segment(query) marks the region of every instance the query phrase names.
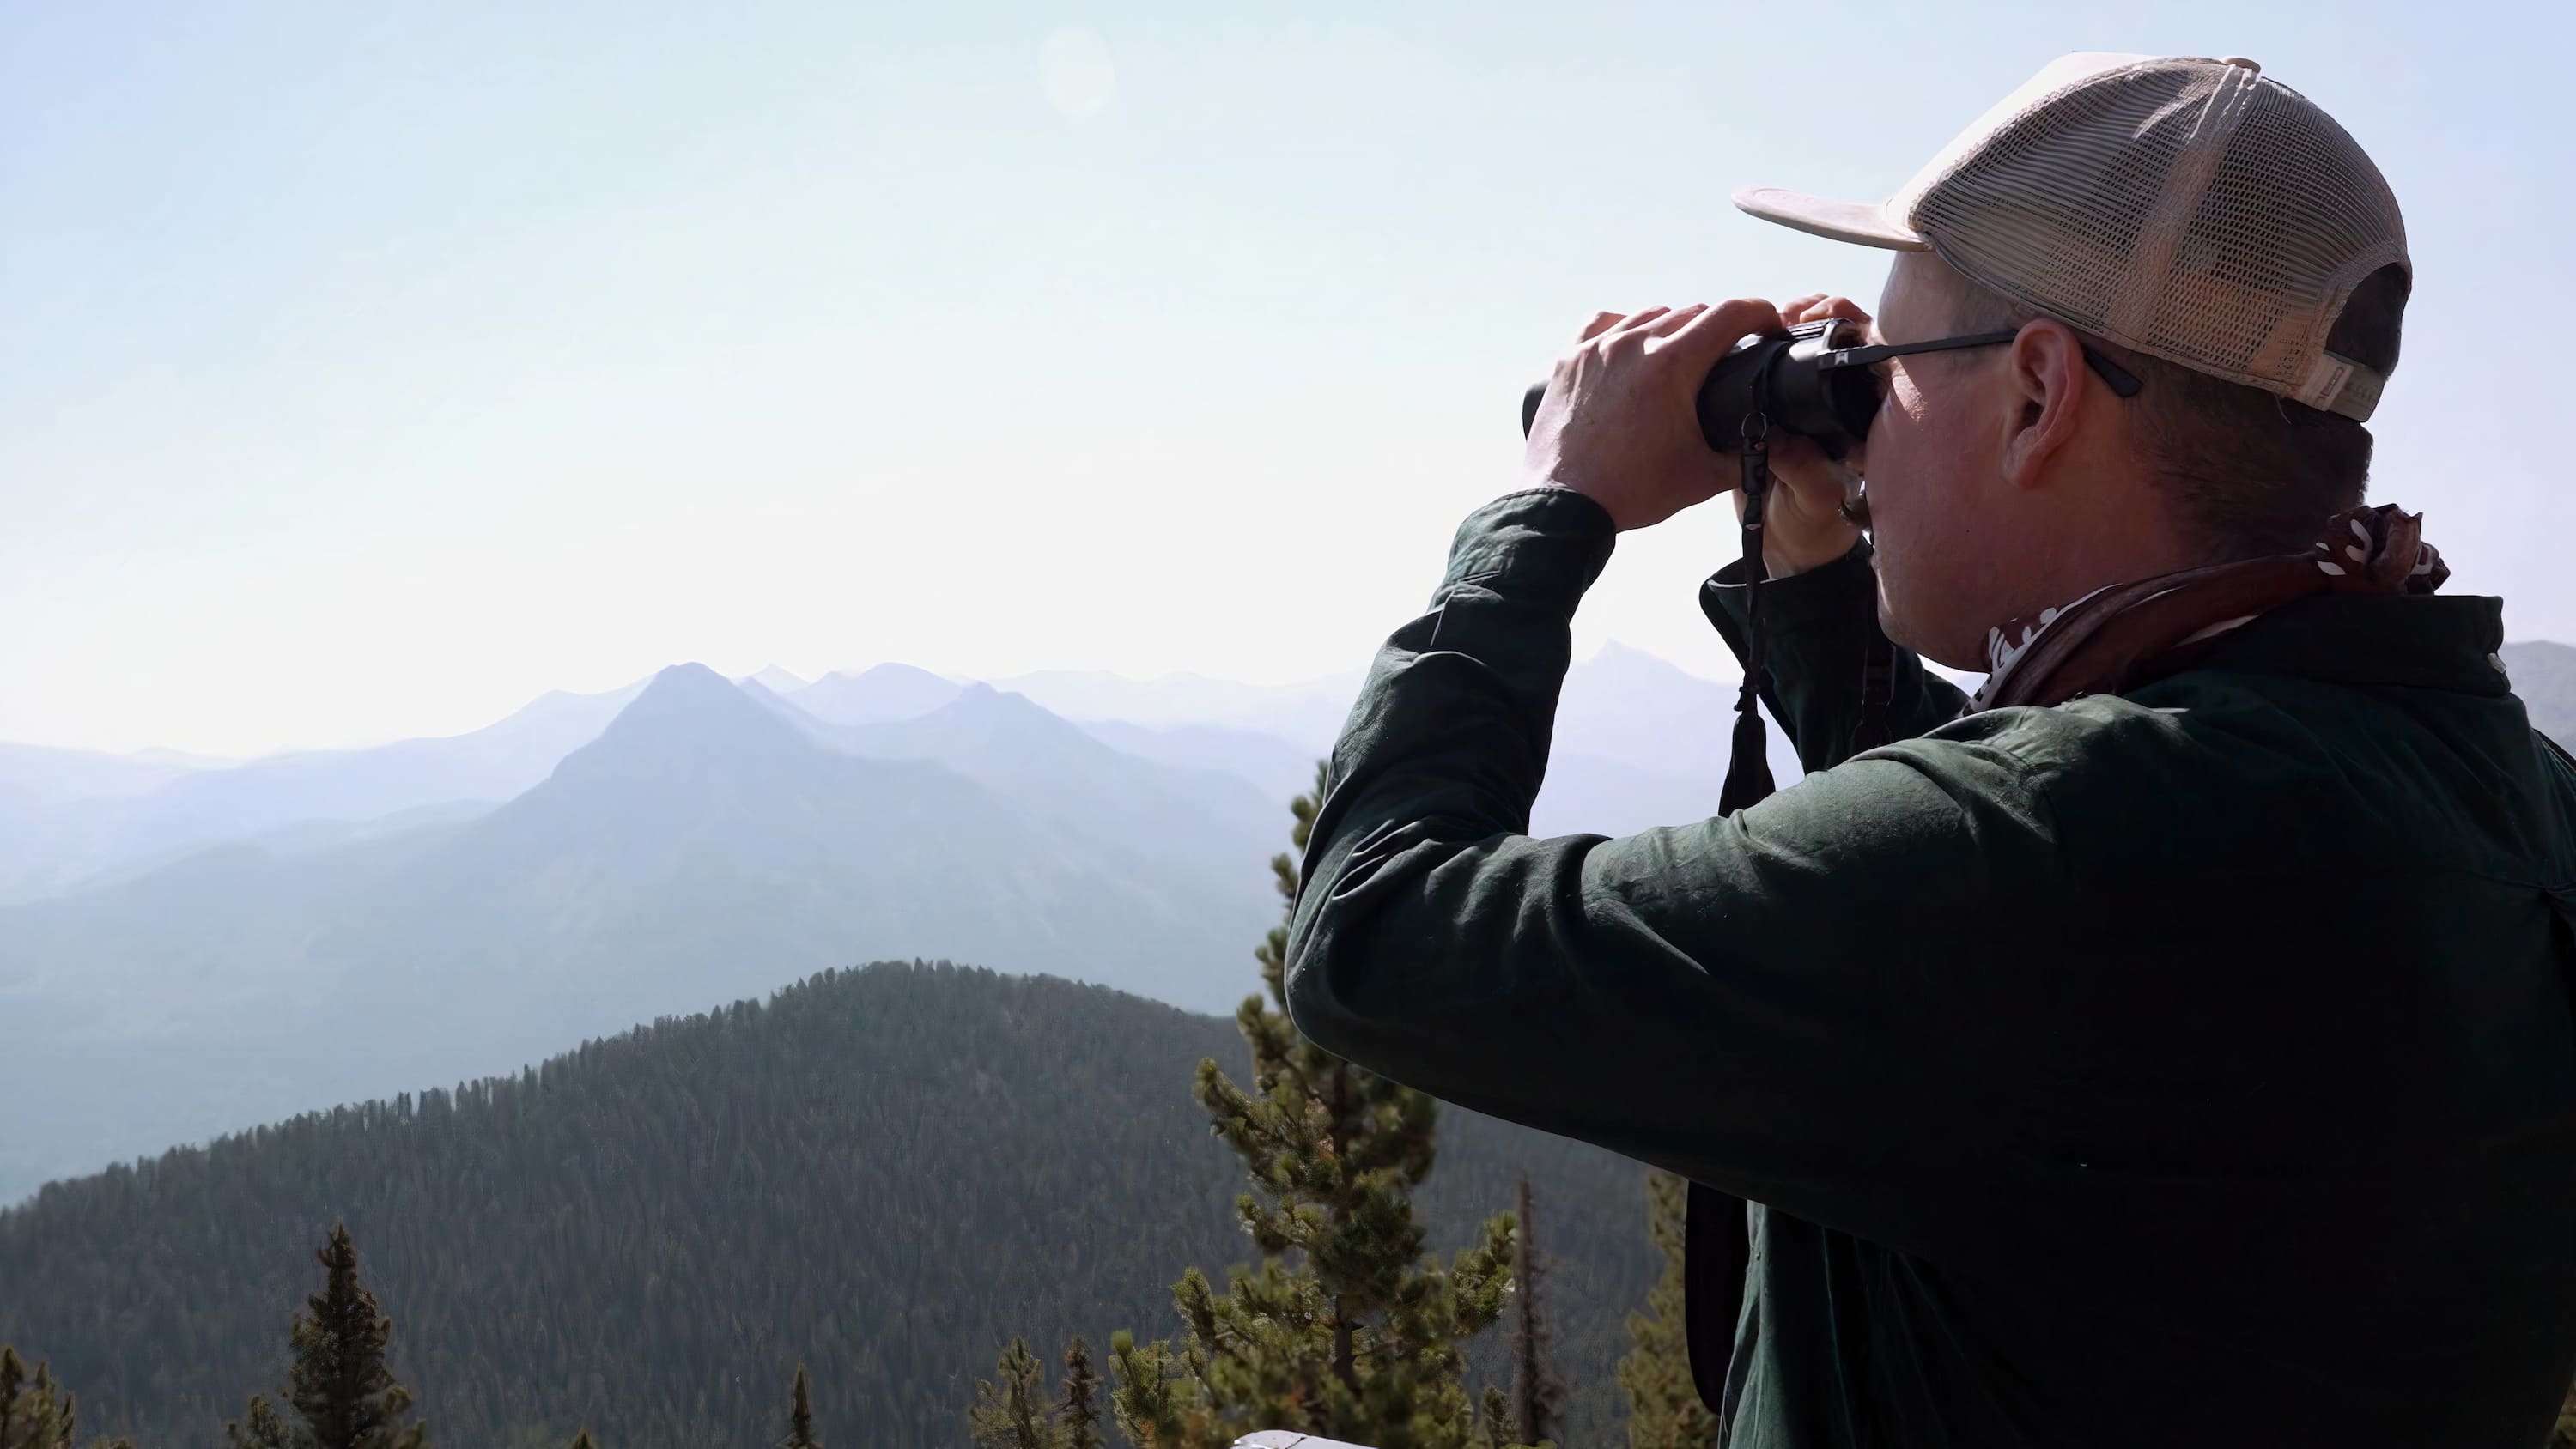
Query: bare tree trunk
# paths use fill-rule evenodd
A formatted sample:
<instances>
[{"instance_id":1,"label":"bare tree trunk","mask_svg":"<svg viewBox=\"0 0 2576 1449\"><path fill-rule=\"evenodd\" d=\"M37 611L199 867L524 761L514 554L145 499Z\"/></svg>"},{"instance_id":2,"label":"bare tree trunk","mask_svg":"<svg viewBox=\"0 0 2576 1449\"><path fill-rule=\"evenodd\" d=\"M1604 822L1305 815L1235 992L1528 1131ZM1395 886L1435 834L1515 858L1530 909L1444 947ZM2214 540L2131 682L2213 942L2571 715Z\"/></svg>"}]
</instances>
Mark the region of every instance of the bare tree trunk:
<instances>
[{"instance_id":1,"label":"bare tree trunk","mask_svg":"<svg viewBox=\"0 0 2576 1449\"><path fill-rule=\"evenodd\" d=\"M1558 1406L1562 1391L1548 1372L1544 1359L1546 1328L1538 1303L1539 1280L1543 1270L1535 1240L1532 1190L1526 1177L1518 1185L1517 1219L1513 1251L1513 1324L1509 1344L1514 1364L1512 1402L1518 1443L1533 1446L1557 1437Z\"/></svg>"}]
</instances>

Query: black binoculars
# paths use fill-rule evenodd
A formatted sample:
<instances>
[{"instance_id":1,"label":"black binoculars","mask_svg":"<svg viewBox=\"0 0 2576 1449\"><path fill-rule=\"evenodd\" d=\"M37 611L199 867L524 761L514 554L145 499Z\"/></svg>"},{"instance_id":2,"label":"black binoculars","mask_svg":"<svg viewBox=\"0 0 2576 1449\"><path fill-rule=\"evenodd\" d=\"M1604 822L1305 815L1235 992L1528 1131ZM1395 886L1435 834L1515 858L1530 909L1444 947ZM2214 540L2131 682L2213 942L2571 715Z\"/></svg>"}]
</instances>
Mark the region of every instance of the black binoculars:
<instances>
[{"instance_id":1,"label":"black binoculars","mask_svg":"<svg viewBox=\"0 0 2576 1449\"><path fill-rule=\"evenodd\" d=\"M1752 421L1812 439L1833 459L1839 460L1866 435L1880 405L1879 380L1870 368L1879 349L1864 348L1865 335L1858 325L1841 319L1820 319L1789 327L1786 333L1745 337L1721 358L1697 392L1695 409L1701 432L1711 448L1726 454L1740 450ZM1548 385L1543 381L1527 389L1521 414L1525 437Z\"/></svg>"}]
</instances>

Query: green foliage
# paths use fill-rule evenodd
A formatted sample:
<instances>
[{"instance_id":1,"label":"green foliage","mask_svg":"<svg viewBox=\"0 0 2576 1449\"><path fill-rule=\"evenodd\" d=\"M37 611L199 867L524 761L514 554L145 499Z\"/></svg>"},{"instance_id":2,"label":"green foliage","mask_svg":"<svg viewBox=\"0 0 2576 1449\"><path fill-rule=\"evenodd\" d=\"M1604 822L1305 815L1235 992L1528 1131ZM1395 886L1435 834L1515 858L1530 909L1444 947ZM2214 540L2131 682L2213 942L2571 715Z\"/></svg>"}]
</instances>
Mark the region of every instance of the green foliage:
<instances>
[{"instance_id":1,"label":"green foliage","mask_svg":"<svg viewBox=\"0 0 2576 1449\"><path fill-rule=\"evenodd\" d=\"M54 1382L48 1363L40 1361L31 1378L13 1345L0 1344L0 1449L74 1449L77 1417L74 1396ZM133 1449L129 1441L95 1440L90 1449Z\"/></svg>"},{"instance_id":2,"label":"green foliage","mask_svg":"<svg viewBox=\"0 0 2576 1449\"><path fill-rule=\"evenodd\" d=\"M577 1432L570 1449L596 1449L586 1427Z\"/></svg>"},{"instance_id":3,"label":"green foliage","mask_svg":"<svg viewBox=\"0 0 2576 1449\"><path fill-rule=\"evenodd\" d=\"M1652 1169L1647 1175L1649 1241L1663 1256L1662 1274L1648 1295L1646 1311L1627 1316L1633 1347L1618 1366L1618 1379L1629 1397L1628 1432L1631 1449L1708 1449L1715 1443L1716 1421L1699 1397L1689 1368L1684 1310L1684 1231L1686 1183L1674 1174Z\"/></svg>"},{"instance_id":4,"label":"green foliage","mask_svg":"<svg viewBox=\"0 0 2576 1449\"><path fill-rule=\"evenodd\" d=\"M1434 1161L1438 1112L1433 1098L1333 1057L1297 1032L1285 1010L1284 973L1288 928L1283 922L1255 950L1267 996L1248 997L1235 1018L1252 1057L1249 1092L1208 1059L1198 1065L1194 1094L1256 1189L1237 1198L1237 1219L1263 1256L1259 1267L1232 1268L1223 1295L1194 1267L1173 1291L1186 1332L1180 1343L1112 1341L1120 1426L1144 1449L1220 1449L1255 1429L1291 1429L1384 1449L1467 1449L1477 1434L1460 1344L1495 1323L1510 1283L1513 1219L1496 1216L1445 1268L1425 1255L1426 1233L1413 1202ZM1292 801L1292 842L1301 853L1309 840L1326 777L1319 763L1315 791ZM1271 860L1276 889L1293 912L1299 864L1284 851Z\"/></svg>"},{"instance_id":5,"label":"green foliage","mask_svg":"<svg viewBox=\"0 0 2576 1449\"><path fill-rule=\"evenodd\" d=\"M1084 1331L1106 1376L1106 1326L1152 1322L1167 1311L1176 1263L1222 1264L1245 1254L1230 1200L1244 1179L1194 1103L1171 1087L1207 1056L1244 1060L1232 1022L1057 979L906 962L819 975L768 1000L658 1022L498 1079L322 1113L56 1186L0 1215L0 1332L79 1391L84 1434L125 1434L146 1445L218 1443L249 1391L276 1380L279 1319L314 1290L311 1250L339 1219L364 1243L365 1280L397 1323L391 1362L446 1444L483 1449L562 1449L582 1426L609 1445L768 1445L780 1435L779 1374L806 1363L812 1412L837 1445L954 1449L977 1382L1014 1332L1053 1347ZM1451 1109L1439 1121L1440 1166L1419 1202L1442 1255L1482 1239L1474 1217L1526 1173L1548 1201L1560 1362L1573 1383L1567 1442L1606 1443L1619 1434L1612 1366L1626 1345L1620 1318L1651 1282L1638 1175L1601 1150ZM1508 1380L1500 1333L1469 1344L1470 1382Z\"/></svg>"},{"instance_id":6,"label":"green foliage","mask_svg":"<svg viewBox=\"0 0 2576 1449\"><path fill-rule=\"evenodd\" d=\"M249 1401L244 1419L226 1423L226 1437L231 1449L311 1449L310 1433L301 1425L288 1425L264 1396L254 1395Z\"/></svg>"},{"instance_id":7,"label":"green foliage","mask_svg":"<svg viewBox=\"0 0 2576 1449\"><path fill-rule=\"evenodd\" d=\"M425 1449L426 1422L398 1429L394 1422L411 1408L411 1395L386 1366L385 1353L391 1326L372 1293L359 1283L355 1243L345 1224L337 1224L316 1257L325 1270L325 1289L307 1300L307 1310L294 1316L291 1332L293 1355L286 1398L301 1422L289 1424L260 1397L252 1398L245 1421L227 1424L227 1437L235 1449Z\"/></svg>"},{"instance_id":8,"label":"green foliage","mask_svg":"<svg viewBox=\"0 0 2576 1449\"><path fill-rule=\"evenodd\" d=\"M794 1377L788 1434L779 1442L779 1449L823 1449L813 1427L806 1367L799 1362Z\"/></svg>"},{"instance_id":9,"label":"green foliage","mask_svg":"<svg viewBox=\"0 0 2576 1449\"><path fill-rule=\"evenodd\" d=\"M1483 1391L1474 1442L1478 1449L1509 1449L1514 1438L1513 1409L1510 1400L1501 1388L1488 1384Z\"/></svg>"},{"instance_id":10,"label":"green foliage","mask_svg":"<svg viewBox=\"0 0 2576 1449\"><path fill-rule=\"evenodd\" d=\"M979 1382L976 1406L968 1412L970 1436L977 1449L1058 1449L1061 1438L1053 1409L1046 1401L1041 1382L1041 1368L1023 1338L1014 1338L997 1364L996 1379Z\"/></svg>"}]
</instances>

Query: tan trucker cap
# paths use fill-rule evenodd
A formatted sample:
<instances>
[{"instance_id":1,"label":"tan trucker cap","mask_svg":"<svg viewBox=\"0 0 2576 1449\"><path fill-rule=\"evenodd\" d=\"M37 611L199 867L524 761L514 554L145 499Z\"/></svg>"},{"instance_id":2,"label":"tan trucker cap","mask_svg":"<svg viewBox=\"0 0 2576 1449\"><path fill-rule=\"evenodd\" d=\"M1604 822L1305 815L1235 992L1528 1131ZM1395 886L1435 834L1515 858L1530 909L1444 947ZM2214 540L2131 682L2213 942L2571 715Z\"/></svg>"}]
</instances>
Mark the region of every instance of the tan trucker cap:
<instances>
[{"instance_id":1,"label":"tan trucker cap","mask_svg":"<svg viewBox=\"0 0 2576 1449\"><path fill-rule=\"evenodd\" d=\"M2357 283L2392 263L2411 275L2399 205L2361 147L2322 109L2241 58L2158 57L2090 52L2062 56L1982 116L1884 203L1837 202L1768 187L1738 190L1733 201L1747 213L1822 236L1892 249L1933 251L1968 278L2069 325L2139 351L2358 421L2372 415L2386 375L2326 349L2329 333Z\"/></svg>"}]
</instances>

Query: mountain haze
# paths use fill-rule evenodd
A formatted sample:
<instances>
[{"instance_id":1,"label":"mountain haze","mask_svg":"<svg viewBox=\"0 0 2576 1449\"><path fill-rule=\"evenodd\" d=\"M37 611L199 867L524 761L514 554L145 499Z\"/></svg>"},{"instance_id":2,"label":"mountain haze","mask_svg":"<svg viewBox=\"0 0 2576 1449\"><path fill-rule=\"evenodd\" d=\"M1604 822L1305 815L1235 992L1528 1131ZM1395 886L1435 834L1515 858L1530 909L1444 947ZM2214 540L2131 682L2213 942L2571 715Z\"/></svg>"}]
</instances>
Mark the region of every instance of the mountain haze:
<instances>
[{"instance_id":1,"label":"mountain haze","mask_svg":"<svg viewBox=\"0 0 2576 1449\"><path fill-rule=\"evenodd\" d=\"M409 820L460 816L516 797L602 728L644 685L598 694L549 693L495 725L459 736L405 740L369 749L297 752L232 765L151 751L124 757L0 744L0 905L133 878L197 850L232 842L313 843L385 833ZM1726 690L1615 643L1571 671L1543 816L1571 828L1614 833L1676 818L1634 801L1699 799L1724 768L1710 757L1732 701ZM1134 718L1084 718L1079 728L1127 757L1244 780L1267 802L1304 789L1342 722L1359 674L1273 688L1182 674L1153 681L1062 671L1026 677L1061 708L1130 708ZM737 681L741 689L802 730L861 753L883 753L864 735L835 736L831 726L903 725L954 703L970 687L910 665L890 663L828 675L808 686L774 666ZM1795 778L1794 759L1775 737L1774 774ZM1606 811L1592 809L1595 781L1609 780ZM944 757L940 751L908 746L906 757Z\"/></svg>"},{"instance_id":2,"label":"mountain haze","mask_svg":"<svg viewBox=\"0 0 2576 1449\"><path fill-rule=\"evenodd\" d=\"M152 788L107 796L62 794L42 809L0 817L0 904L49 894L101 875L131 874L139 865L173 858L185 851L315 822L363 822L425 807L504 802L541 781L569 751L594 738L644 686L640 683L596 694L549 693L496 724L464 735L408 740L363 750L298 752L225 767L171 770Z\"/></svg>"},{"instance_id":3,"label":"mountain haze","mask_svg":"<svg viewBox=\"0 0 2576 1449\"><path fill-rule=\"evenodd\" d=\"M826 724L863 725L915 718L948 704L965 686L913 666L885 662L861 672L835 672L788 696L797 707Z\"/></svg>"},{"instance_id":4,"label":"mountain haze","mask_svg":"<svg viewBox=\"0 0 2576 1449\"><path fill-rule=\"evenodd\" d=\"M289 857L231 845L107 889L0 910L0 1002L55 1029L0 1057L0 1095L60 1104L0 1140L0 1201L13 1200L46 1178L309 1109L514 1068L564 1043L714 997L746 994L820 968L909 951L1101 981L1206 1011L1228 1010L1244 989L1241 963L1276 911L1256 852L1221 871L1003 794L934 761L863 758L829 749L703 666L680 666L660 674L598 739L571 753L544 783L485 815ZM1285 840L1285 806L1273 806L1273 839Z\"/></svg>"},{"instance_id":5,"label":"mountain haze","mask_svg":"<svg viewBox=\"0 0 2576 1449\"><path fill-rule=\"evenodd\" d=\"M55 804L73 800L121 798L143 793L193 771L228 762L205 761L164 751L151 751L122 755L0 742L0 802L13 801L28 805Z\"/></svg>"},{"instance_id":6,"label":"mountain haze","mask_svg":"<svg viewBox=\"0 0 2576 1449\"><path fill-rule=\"evenodd\" d=\"M2551 642L2506 643L2499 653L2507 668L2514 693L2523 700L2533 726L2567 748L2576 749L2576 648Z\"/></svg>"},{"instance_id":7,"label":"mountain haze","mask_svg":"<svg viewBox=\"0 0 2576 1449\"><path fill-rule=\"evenodd\" d=\"M1296 791L1265 795L1232 774L1155 762L1121 752L1018 694L975 683L938 708L914 718L839 728L823 735L835 747L870 758L935 761L1033 809L1061 825L1118 841L1142 857L1241 879L1284 844L1284 805Z\"/></svg>"},{"instance_id":8,"label":"mountain haze","mask_svg":"<svg viewBox=\"0 0 2576 1449\"><path fill-rule=\"evenodd\" d=\"M1183 672L1143 681L1103 671L1049 670L992 681L996 688L1022 694L1053 712L1077 721L1117 720L1156 728L1200 724L1259 730L1321 754L1340 731L1364 677L1364 669L1353 670L1291 685L1263 686Z\"/></svg>"},{"instance_id":9,"label":"mountain haze","mask_svg":"<svg viewBox=\"0 0 2576 1449\"><path fill-rule=\"evenodd\" d=\"M1329 740L1322 748L1304 748L1279 736L1248 728L1203 724L1149 726L1122 720L1085 721L1080 727L1106 745L1130 755L1191 769L1219 771L1247 782L1266 798L1287 799L1313 788L1315 765L1329 751Z\"/></svg>"},{"instance_id":10,"label":"mountain haze","mask_svg":"<svg viewBox=\"0 0 2576 1449\"><path fill-rule=\"evenodd\" d=\"M1653 655L1613 641L1570 669L1561 693L1546 780L1532 812L1532 829L1541 834L1588 833L1616 835L1713 816L1730 757L1736 685L1699 678ZM1270 795L1310 788L1314 761L1330 750L1362 679L1358 672L1290 686L1255 686L1185 674L1140 682L1109 674L1061 671L1019 677L1003 684L1081 722L1096 737L1131 755L1229 773ZM1783 788L1803 776L1795 750L1774 721L1768 728L1766 756L1775 779Z\"/></svg>"}]
</instances>

